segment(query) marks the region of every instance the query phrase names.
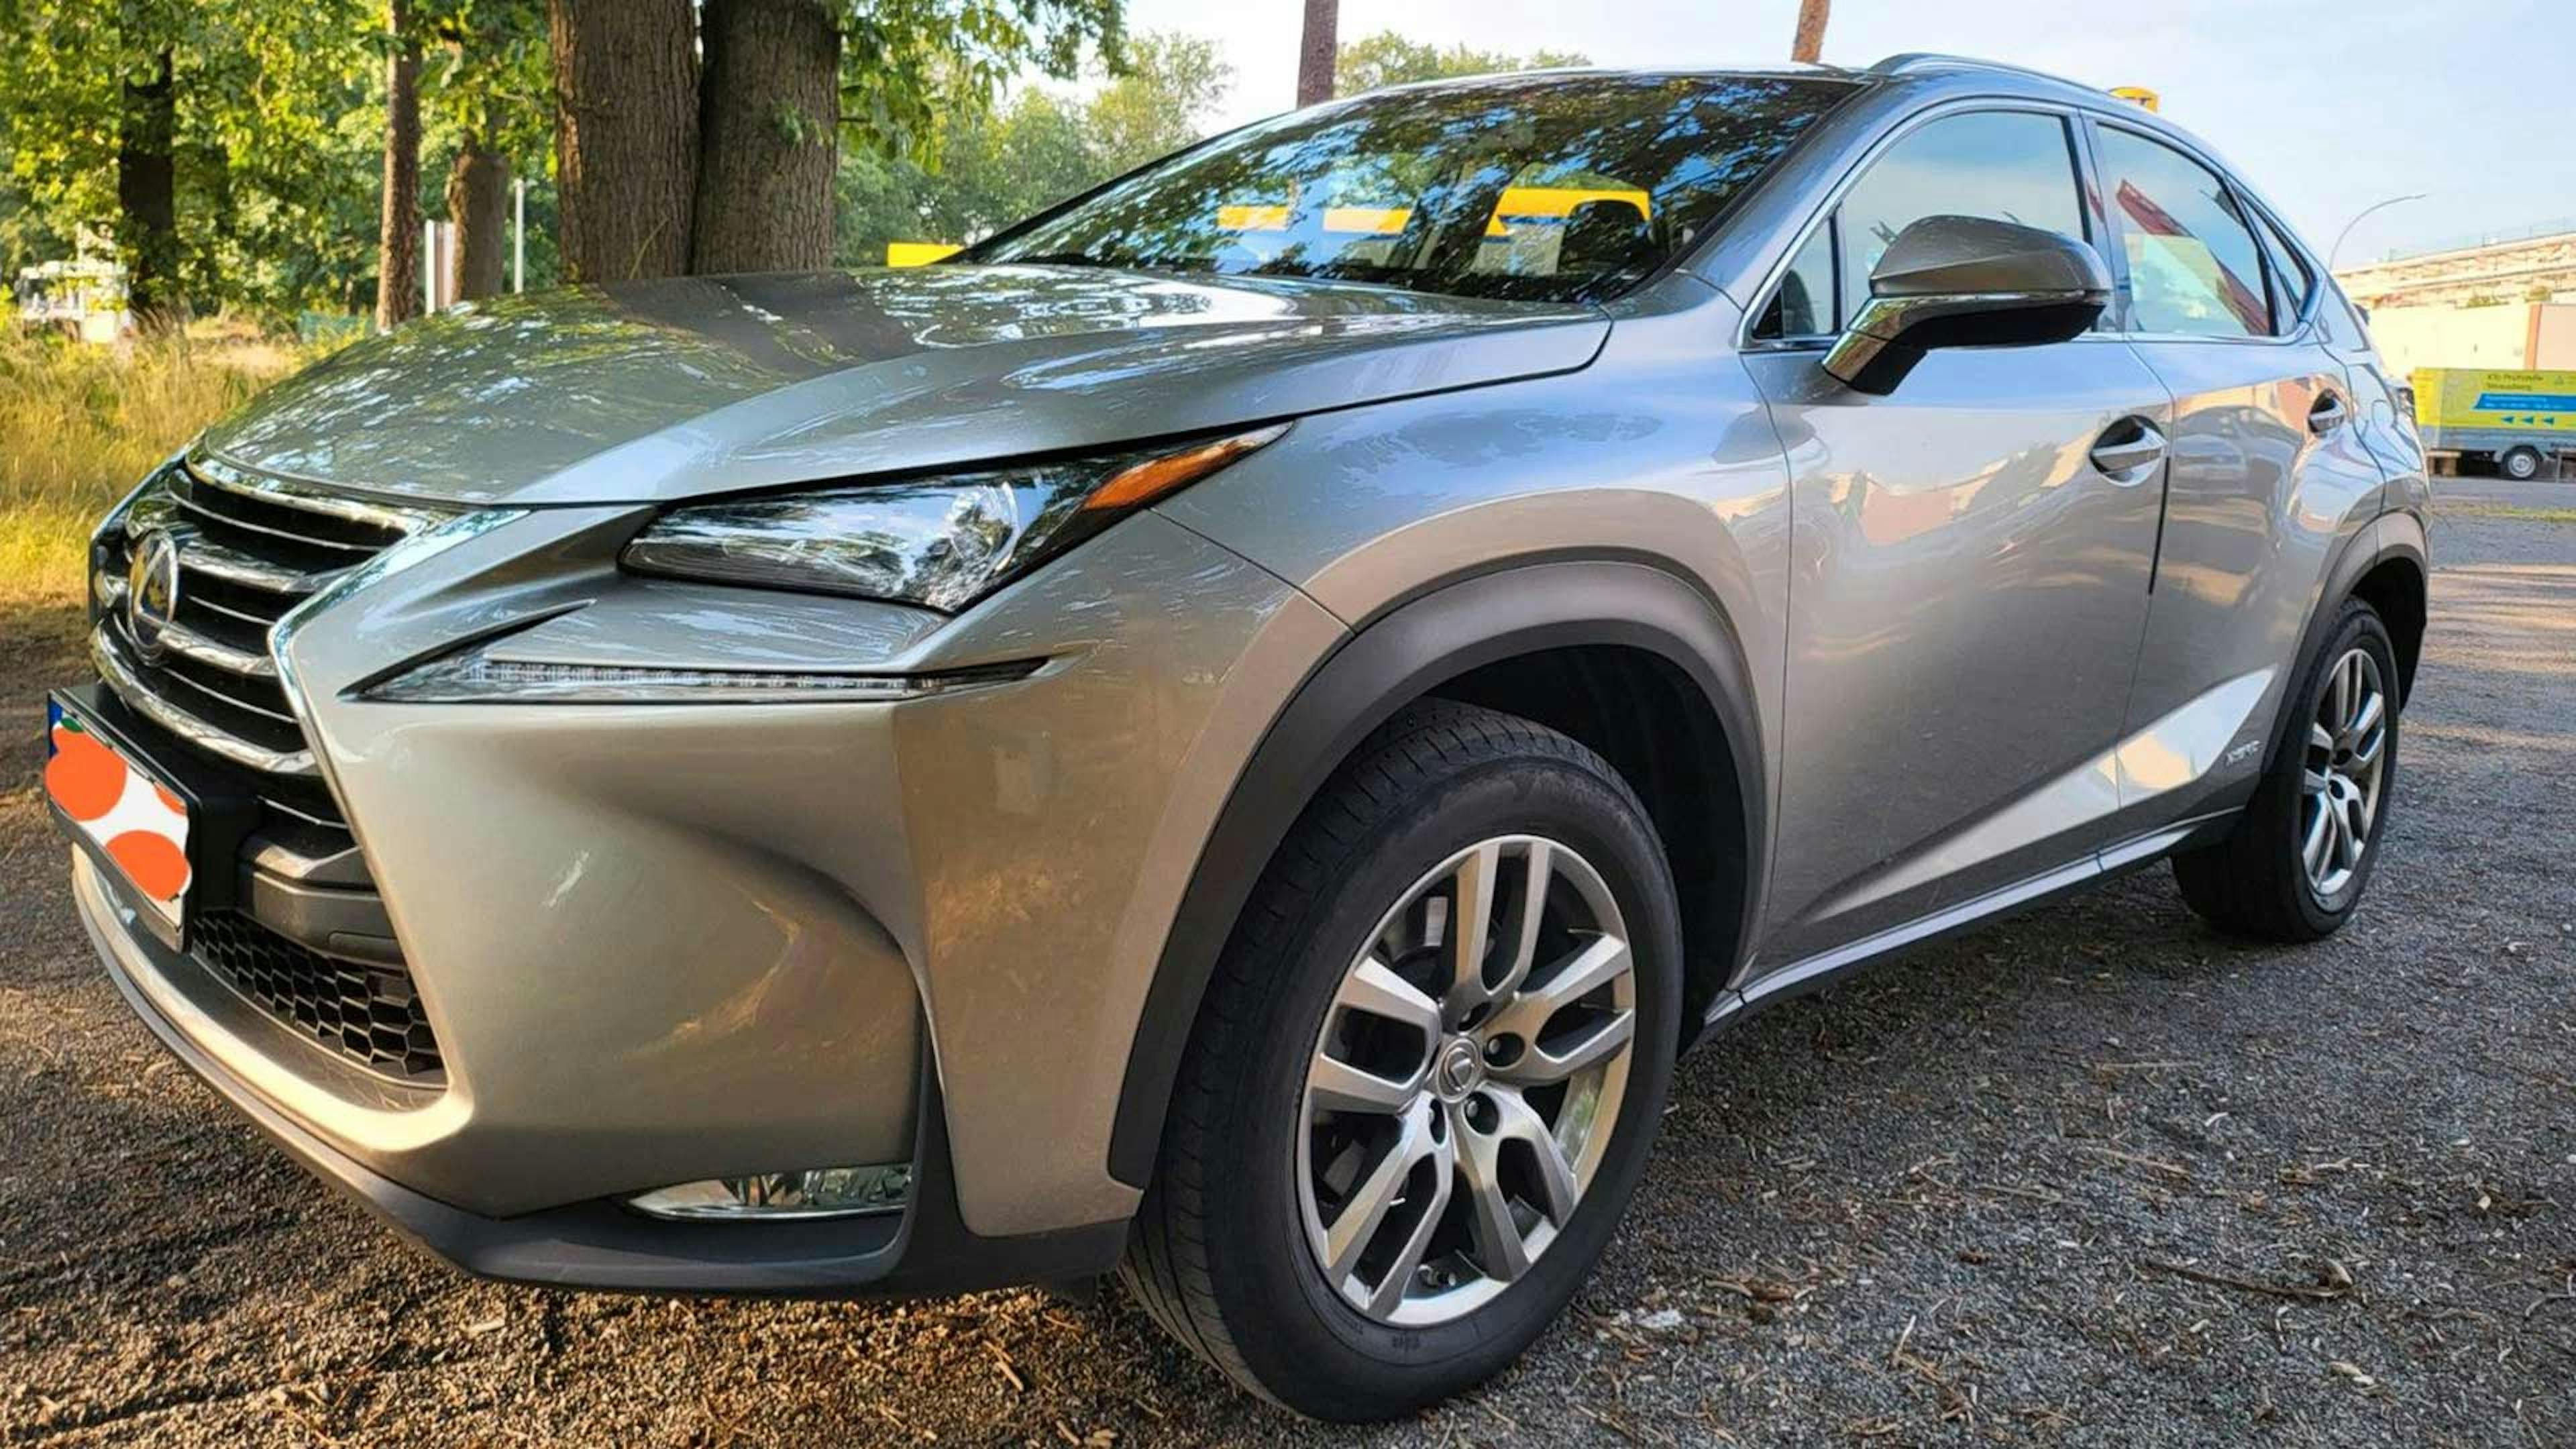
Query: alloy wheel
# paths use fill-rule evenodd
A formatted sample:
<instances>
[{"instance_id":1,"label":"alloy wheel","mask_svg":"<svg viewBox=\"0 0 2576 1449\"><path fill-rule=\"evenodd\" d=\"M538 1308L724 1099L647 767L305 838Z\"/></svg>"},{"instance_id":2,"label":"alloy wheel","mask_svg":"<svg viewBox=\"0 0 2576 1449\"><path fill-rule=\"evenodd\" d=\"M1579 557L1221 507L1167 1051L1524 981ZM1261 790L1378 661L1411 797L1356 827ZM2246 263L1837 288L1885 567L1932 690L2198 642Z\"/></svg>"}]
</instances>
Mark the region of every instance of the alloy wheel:
<instances>
[{"instance_id":1,"label":"alloy wheel","mask_svg":"<svg viewBox=\"0 0 2576 1449\"><path fill-rule=\"evenodd\" d=\"M2387 751L2387 702L2380 667L2371 651L2353 647L2330 670L2311 725L2306 748L2301 826L2297 847L2310 886L2321 903L2330 902L2353 882L2368 847L2381 798Z\"/></svg>"},{"instance_id":2,"label":"alloy wheel","mask_svg":"<svg viewBox=\"0 0 2576 1449\"><path fill-rule=\"evenodd\" d=\"M1602 875L1570 847L1535 836L1500 836L1464 849L1422 878L1387 912L1340 982L1313 1050L1301 1103L1295 1179L1308 1243L1325 1278L1349 1305L1377 1321L1409 1326L1446 1322L1477 1309L1522 1277L1559 1237L1601 1165L1620 1115L1636 1028L1636 985L1627 929Z\"/></svg>"}]
</instances>

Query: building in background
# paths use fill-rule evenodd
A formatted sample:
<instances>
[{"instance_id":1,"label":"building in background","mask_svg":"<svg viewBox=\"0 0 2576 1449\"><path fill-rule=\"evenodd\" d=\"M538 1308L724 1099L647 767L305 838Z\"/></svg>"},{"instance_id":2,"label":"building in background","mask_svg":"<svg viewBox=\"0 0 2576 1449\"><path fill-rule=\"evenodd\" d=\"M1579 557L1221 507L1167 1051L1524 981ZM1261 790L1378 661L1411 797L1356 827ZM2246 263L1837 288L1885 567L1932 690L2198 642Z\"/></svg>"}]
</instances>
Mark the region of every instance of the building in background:
<instances>
[{"instance_id":1,"label":"building in background","mask_svg":"<svg viewBox=\"0 0 2576 1449\"><path fill-rule=\"evenodd\" d=\"M2489 368L2531 370L2576 369L2576 229L2556 229L2541 234L2345 267L2336 276L2349 296L2369 311L2371 332L2388 362L2403 375L2422 367Z\"/></svg>"}]
</instances>

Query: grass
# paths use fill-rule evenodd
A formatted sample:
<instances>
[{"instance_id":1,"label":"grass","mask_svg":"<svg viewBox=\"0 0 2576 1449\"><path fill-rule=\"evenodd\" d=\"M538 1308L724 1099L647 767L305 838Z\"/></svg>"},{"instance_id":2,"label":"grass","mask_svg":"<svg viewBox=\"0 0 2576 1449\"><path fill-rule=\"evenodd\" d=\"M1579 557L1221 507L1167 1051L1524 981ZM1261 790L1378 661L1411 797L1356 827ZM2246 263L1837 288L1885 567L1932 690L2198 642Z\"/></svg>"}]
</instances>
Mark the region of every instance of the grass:
<instances>
[{"instance_id":1,"label":"grass","mask_svg":"<svg viewBox=\"0 0 2576 1449\"><path fill-rule=\"evenodd\" d=\"M2576 507L2535 507L2481 503L2458 503L2443 501L2436 504L2438 514L2449 516L2471 516L2563 524L2576 523Z\"/></svg>"},{"instance_id":2,"label":"grass","mask_svg":"<svg viewBox=\"0 0 2576 1449\"><path fill-rule=\"evenodd\" d=\"M0 334L0 603L55 603L80 597L85 544L97 518L158 462L265 385L308 360L303 351L207 326L187 338L112 348L76 345L45 337Z\"/></svg>"}]
</instances>

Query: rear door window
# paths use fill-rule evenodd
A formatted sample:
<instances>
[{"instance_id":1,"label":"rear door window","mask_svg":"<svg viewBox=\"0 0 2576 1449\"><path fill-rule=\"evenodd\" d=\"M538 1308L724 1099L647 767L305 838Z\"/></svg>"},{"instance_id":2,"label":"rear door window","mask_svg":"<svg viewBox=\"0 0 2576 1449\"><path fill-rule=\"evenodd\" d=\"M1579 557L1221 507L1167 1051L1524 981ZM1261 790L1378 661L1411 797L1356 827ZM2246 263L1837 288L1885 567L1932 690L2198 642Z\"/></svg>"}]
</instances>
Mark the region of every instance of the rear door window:
<instances>
[{"instance_id":1,"label":"rear door window","mask_svg":"<svg viewBox=\"0 0 2576 1449\"><path fill-rule=\"evenodd\" d=\"M2097 157L2132 285L2130 329L2141 333L2215 337L2257 337L2273 331L2273 313L2258 242L2248 220L2223 182L2205 166L2173 148L2124 128L2100 126Z\"/></svg>"}]
</instances>

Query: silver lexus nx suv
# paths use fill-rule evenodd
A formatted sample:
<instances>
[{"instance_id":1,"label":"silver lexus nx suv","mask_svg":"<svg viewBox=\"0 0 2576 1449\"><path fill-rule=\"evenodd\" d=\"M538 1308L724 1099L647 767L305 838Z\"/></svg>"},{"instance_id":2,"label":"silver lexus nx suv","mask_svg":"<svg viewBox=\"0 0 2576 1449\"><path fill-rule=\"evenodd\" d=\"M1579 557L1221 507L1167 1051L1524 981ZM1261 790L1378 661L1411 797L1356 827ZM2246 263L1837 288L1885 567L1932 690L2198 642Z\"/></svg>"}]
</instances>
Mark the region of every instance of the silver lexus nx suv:
<instances>
[{"instance_id":1,"label":"silver lexus nx suv","mask_svg":"<svg viewBox=\"0 0 2576 1449\"><path fill-rule=\"evenodd\" d=\"M685 1293L929 1293L1120 1272L1154 1317L1241 1384L1308 1415L1399 1414L1492 1374L1540 1333L1606 1246L1641 1175L1682 1049L1866 961L2159 858L2215 926L2272 941L2324 937L2355 910L2378 856L2426 610L2426 470L2358 315L2276 211L2184 131L2102 93L2002 66L1912 55L1873 68L1534 74L1391 89L1250 125L1123 177L927 269L643 281L463 307L346 351L275 389L151 474L94 539L94 681L53 697L47 774L84 920L112 979L172 1051L315 1172L468 1270L533 1283Z\"/></svg>"}]
</instances>

